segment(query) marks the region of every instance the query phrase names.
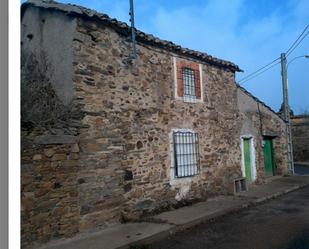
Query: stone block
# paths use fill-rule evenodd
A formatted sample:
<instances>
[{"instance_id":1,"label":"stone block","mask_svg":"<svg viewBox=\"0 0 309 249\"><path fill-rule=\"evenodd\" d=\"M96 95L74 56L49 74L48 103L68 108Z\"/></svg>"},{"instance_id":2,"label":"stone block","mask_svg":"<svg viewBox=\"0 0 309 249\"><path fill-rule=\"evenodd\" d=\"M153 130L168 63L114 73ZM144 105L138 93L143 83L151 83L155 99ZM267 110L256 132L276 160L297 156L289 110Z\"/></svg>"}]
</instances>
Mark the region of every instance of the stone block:
<instances>
[{"instance_id":1,"label":"stone block","mask_svg":"<svg viewBox=\"0 0 309 249\"><path fill-rule=\"evenodd\" d=\"M52 157L55 153L56 152L52 149L45 149L44 151L44 155L48 157Z\"/></svg>"},{"instance_id":2,"label":"stone block","mask_svg":"<svg viewBox=\"0 0 309 249\"><path fill-rule=\"evenodd\" d=\"M79 159L79 154L77 153L71 153L69 157L71 158L69 159L75 160Z\"/></svg>"},{"instance_id":3,"label":"stone block","mask_svg":"<svg viewBox=\"0 0 309 249\"><path fill-rule=\"evenodd\" d=\"M40 135L42 136L37 136L34 140L35 143L40 144L46 145L51 144L72 144L76 143L78 139L77 138L76 136L66 135Z\"/></svg>"},{"instance_id":4,"label":"stone block","mask_svg":"<svg viewBox=\"0 0 309 249\"><path fill-rule=\"evenodd\" d=\"M155 201L151 199L145 199L143 200L144 199L140 200L135 204L135 208L138 210L147 210L149 211L154 209L155 207Z\"/></svg>"},{"instance_id":5,"label":"stone block","mask_svg":"<svg viewBox=\"0 0 309 249\"><path fill-rule=\"evenodd\" d=\"M53 155L51 160L54 161L62 161L67 159L67 155L65 154L55 154Z\"/></svg>"},{"instance_id":6,"label":"stone block","mask_svg":"<svg viewBox=\"0 0 309 249\"><path fill-rule=\"evenodd\" d=\"M76 153L78 153L79 152L79 148L78 144L73 144L71 147L71 152Z\"/></svg>"},{"instance_id":7,"label":"stone block","mask_svg":"<svg viewBox=\"0 0 309 249\"><path fill-rule=\"evenodd\" d=\"M35 154L33 157L34 162L35 161L42 160L42 155L40 154Z\"/></svg>"}]
</instances>

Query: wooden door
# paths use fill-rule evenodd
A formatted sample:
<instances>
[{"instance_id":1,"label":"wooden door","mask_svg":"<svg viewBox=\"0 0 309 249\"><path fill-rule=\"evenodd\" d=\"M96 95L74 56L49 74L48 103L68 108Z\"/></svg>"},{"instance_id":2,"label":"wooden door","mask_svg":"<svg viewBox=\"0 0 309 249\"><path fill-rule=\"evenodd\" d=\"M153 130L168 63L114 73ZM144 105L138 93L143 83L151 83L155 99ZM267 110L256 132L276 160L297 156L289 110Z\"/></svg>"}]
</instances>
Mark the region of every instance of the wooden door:
<instances>
[{"instance_id":1,"label":"wooden door","mask_svg":"<svg viewBox=\"0 0 309 249\"><path fill-rule=\"evenodd\" d=\"M245 138L243 139L244 153L244 158L245 172L245 176L248 182L250 182L252 181L251 164L251 155L250 142L250 138Z\"/></svg>"},{"instance_id":2,"label":"wooden door","mask_svg":"<svg viewBox=\"0 0 309 249\"><path fill-rule=\"evenodd\" d=\"M274 174L274 164L273 155L272 140L269 138L264 138L264 164L265 174L268 176L273 176Z\"/></svg>"}]
</instances>

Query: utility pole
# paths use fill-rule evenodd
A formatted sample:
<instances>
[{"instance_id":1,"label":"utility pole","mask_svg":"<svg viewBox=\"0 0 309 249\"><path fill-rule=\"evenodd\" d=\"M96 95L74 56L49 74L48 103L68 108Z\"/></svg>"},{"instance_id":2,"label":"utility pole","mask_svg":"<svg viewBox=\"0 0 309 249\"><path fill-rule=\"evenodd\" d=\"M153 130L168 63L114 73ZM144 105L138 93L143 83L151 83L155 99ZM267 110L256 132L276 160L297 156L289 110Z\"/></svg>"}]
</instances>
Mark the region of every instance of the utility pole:
<instances>
[{"instance_id":1,"label":"utility pole","mask_svg":"<svg viewBox=\"0 0 309 249\"><path fill-rule=\"evenodd\" d=\"M130 0L130 11L129 15L130 13L131 30L132 42L132 46L131 59L134 61L136 58L136 49L135 32L134 15L134 13L133 0Z\"/></svg>"},{"instance_id":2,"label":"utility pole","mask_svg":"<svg viewBox=\"0 0 309 249\"><path fill-rule=\"evenodd\" d=\"M282 78L283 96L283 115L286 126L287 142L288 161L288 165L289 173L293 175L294 175L294 167L293 156L292 137L291 133L290 114L290 110L288 100L288 89L287 76L286 59L286 55L285 53L281 53L281 74Z\"/></svg>"}]
</instances>

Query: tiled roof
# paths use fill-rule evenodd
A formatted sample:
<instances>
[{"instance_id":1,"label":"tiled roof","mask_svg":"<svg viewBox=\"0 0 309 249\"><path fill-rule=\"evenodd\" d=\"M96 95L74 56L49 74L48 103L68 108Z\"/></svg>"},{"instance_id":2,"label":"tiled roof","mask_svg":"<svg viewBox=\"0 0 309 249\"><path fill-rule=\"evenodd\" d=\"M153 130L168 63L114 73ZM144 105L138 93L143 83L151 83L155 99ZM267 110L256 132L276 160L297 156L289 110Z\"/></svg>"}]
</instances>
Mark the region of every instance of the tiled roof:
<instances>
[{"instance_id":1,"label":"tiled roof","mask_svg":"<svg viewBox=\"0 0 309 249\"><path fill-rule=\"evenodd\" d=\"M89 9L76 5L68 4L64 4L49 0L30 0L22 5L22 14L26 8L30 6L42 8L47 9L51 9L56 10L67 13L67 15L90 18L109 26L119 33L128 36L131 34L131 28L125 23L109 17L108 15L100 13L96 11ZM139 30L136 30L136 41L147 44L167 50L175 53L181 55L197 59L210 64L229 69L235 72L236 71L241 72L242 70L238 66L231 62L219 59L202 52L200 52L186 48L184 48L170 41L162 40L150 34L147 34Z\"/></svg>"}]
</instances>

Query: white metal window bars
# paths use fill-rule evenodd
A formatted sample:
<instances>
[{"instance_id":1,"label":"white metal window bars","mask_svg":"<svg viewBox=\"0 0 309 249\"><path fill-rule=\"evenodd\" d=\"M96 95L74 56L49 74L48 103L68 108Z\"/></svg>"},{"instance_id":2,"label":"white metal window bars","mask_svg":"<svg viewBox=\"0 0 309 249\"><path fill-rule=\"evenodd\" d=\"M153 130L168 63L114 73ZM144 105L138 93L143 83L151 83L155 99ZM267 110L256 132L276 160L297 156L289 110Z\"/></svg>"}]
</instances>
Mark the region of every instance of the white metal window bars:
<instances>
[{"instance_id":1,"label":"white metal window bars","mask_svg":"<svg viewBox=\"0 0 309 249\"><path fill-rule=\"evenodd\" d=\"M183 98L184 102L188 102L195 103L196 101L196 85L195 87L196 82L194 72L195 71L189 68L183 68L182 70L183 88Z\"/></svg>"},{"instance_id":2,"label":"white metal window bars","mask_svg":"<svg viewBox=\"0 0 309 249\"><path fill-rule=\"evenodd\" d=\"M174 155L175 169L175 177L179 178L197 175L199 172L199 154L198 135L197 133L177 131L178 132L173 132Z\"/></svg>"}]
</instances>

